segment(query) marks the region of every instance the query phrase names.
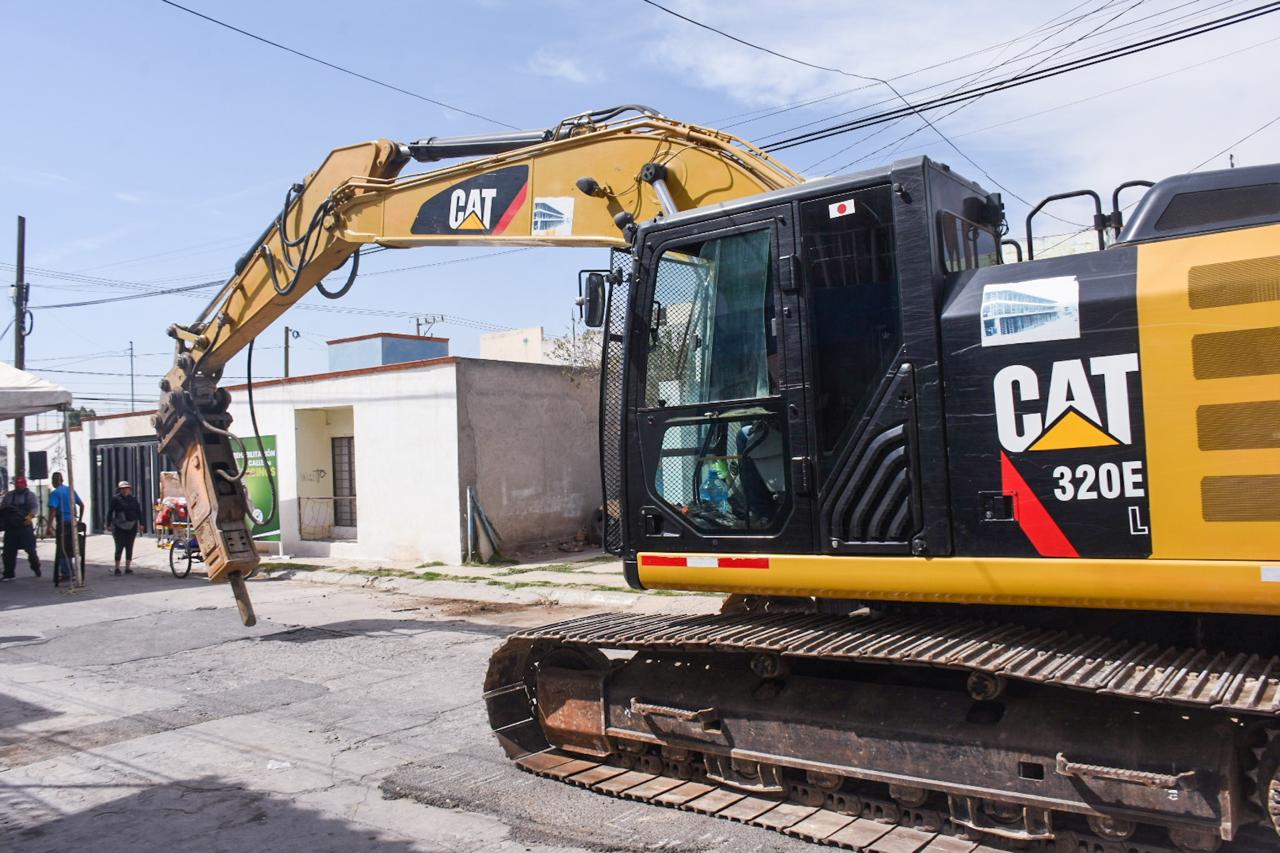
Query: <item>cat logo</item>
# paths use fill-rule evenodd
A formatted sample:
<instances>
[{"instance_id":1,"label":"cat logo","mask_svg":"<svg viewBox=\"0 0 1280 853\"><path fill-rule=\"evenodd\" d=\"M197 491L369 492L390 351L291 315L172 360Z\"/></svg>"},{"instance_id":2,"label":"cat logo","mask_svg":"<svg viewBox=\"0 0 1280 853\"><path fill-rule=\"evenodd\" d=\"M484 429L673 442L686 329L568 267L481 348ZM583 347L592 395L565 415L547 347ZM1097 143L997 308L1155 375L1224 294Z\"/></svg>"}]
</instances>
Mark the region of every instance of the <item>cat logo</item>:
<instances>
[{"instance_id":1,"label":"cat logo","mask_svg":"<svg viewBox=\"0 0 1280 853\"><path fill-rule=\"evenodd\" d=\"M1128 375L1140 370L1136 352L1088 358L1087 371L1084 358L1053 362L1050 370L1047 395L1042 396L1040 377L1032 367L1018 364L1006 366L995 375L993 385L997 431L1001 445L1009 452L1064 450L1068 449L1128 445L1133 442ZM1035 405L1031 411L1019 411L1018 403ZM1105 412L1105 420L1100 416L1099 399Z\"/></svg>"},{"instance_id":2,"label":"cat logo","mask_svg":"<svg viewBox=\"0 0 1280 853\"><path fill-rule=\"evenodd\" d=\"M449 224L453 230L489 230L494 200L498 192L496 188L473 188L469 190L460 188L453 190L450 197Z\"/></svg>"},{"instance_id":3,"label":"cat logo","mask_svg":"<svg viewBox=\"0 0 1280 853\"><path fill-rule=\"evenodd\" d=\"M410 230L414 234L455 235L502 235L518 229L527 234L529 213L527 204L529 168L526 164L501 168L466 179L444 189L423 202Z\"/></svg>"}]
</instances>

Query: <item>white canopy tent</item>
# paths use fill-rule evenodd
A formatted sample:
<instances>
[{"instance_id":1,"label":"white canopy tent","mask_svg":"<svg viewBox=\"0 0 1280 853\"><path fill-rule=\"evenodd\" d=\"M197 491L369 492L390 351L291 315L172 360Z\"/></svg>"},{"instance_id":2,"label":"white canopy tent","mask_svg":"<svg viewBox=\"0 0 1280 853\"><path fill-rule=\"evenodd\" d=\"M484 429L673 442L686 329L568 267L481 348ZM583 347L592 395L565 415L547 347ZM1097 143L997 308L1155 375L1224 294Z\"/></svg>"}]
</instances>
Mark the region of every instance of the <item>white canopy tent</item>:
<instances>
[{"instance_id":1,"label":"white canopy tent","mask_svg":"<svg viewBox=\"0 0 1280 853\"><path fill-rule=\"evenodd\" d=\"M75 491L68 417L68 412L72 405L72 394L67 389L8 364L0 363L0 420L16 419L54 410L63 411L63 434L67 460L68 485L73 495ZM71 535L71 543L74 584L80 586L84 584L83 567L80 562L78 535ZM14 460L13 469L17 471L24 469L23 460ZM59 569L55 565L54 571L55 577Z\"/></svg>"},{"instance_id":2,"label":"white canopy tent","mask_svg":"<svg viewBox=\"0 0 1280 853\"><path fill-rule=\"evenodd\" d=\"M65 410L72 405L72 393L62 387L8 364L0 363L0 419L15 419L54 410Z\"/></svg>"}]
</instances>

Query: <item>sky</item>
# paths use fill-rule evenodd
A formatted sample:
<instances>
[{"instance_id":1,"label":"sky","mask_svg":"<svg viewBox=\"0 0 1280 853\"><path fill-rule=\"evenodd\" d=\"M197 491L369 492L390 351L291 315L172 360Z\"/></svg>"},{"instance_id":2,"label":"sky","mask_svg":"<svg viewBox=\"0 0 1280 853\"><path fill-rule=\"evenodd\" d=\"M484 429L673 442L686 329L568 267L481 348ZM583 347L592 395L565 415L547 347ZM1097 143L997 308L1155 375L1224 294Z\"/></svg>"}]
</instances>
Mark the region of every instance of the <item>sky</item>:
<instances>
[{"instance_id":1,"label":"sky","mask_svg":"<svg viewBox=\"0 0 1280 853\"><path fill-rule=\"evenodd\" d=\"M373 138L402 140L502 130L499 125L337 72L209 23L157 0L46 3L0 0L5 105L0 150L0 276L12 281L17 215L27 217L27 264L35 326L27 342L27 367L66 386L99 414L129 410L129 344L133 343L137 409L153 407L157 380L173 360L167 325L194 320L209 293L179 294L75 308L39 310L39 306L126 295L130 285L173 286L225 278L235 260L278 212L287 186L318 166L332 148ZM637 0L499 0L383 6L316 0L183 0L191 9L401 88L519 128L549 128L565 116L621 103L644 103L673 118L726 130L761 144L900 104L884 85L855 76L886 78L910 101L1090 54L1261 5L1260 0L1055 0L1051 2L882 2L662 0L670 9L792 58L846 72L819 70L744 46ZM1107 196L1120 181L1280 159L1280 121L1235 145L1280 113L1280 13L983 99L954 113L930 113L938 132L914 118L781 151L777 157L809 177L838 174L924 153L1003 196L1015 236L1029 206L1050 193L1089 187ZM543 326L549 336L565 332L571 319L578 269L605 265L607 250L539 249L501 254L493 249L434 248L379 253L361 263L364 274L461 258L460 262L362 278L338 306L461 317L433 328L460 355L477 355L481 327ZM299 309L287 314L258 340L254 378L280 375L284 325L300 330L290 356L293 375L326 370L325 340L379 331L414 332L414 321ZM1064 220L1084 222L1089 211L1066 202L1052 210ZM1065 234L1072 226L1045 217L1038 230ZM244 377L243 357L228 365L227 381ZM12 361L12 330L0 339L0 354ZM333 305L312 292L301 305Z\"/></svg>"}]
</instances>

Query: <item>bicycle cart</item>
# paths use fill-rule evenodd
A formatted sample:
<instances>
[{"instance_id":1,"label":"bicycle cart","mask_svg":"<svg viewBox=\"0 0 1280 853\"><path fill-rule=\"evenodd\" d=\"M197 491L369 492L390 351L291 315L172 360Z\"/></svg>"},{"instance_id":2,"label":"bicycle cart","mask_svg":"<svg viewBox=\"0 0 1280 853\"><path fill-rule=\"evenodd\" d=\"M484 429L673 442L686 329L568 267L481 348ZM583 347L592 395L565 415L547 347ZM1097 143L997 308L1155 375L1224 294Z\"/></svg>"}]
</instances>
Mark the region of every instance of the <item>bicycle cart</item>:
<instances>
[{"instance_id":1,"label":"bicycle cart","mask_svg":"<svg viewBox=\"0 0 1280 853\"><path fill-rule=\"evenodd\" d=\"M204 558L200 551L189 522L174 522L168 535L169 564L172 574L179 579L187 577L194 562L203 562Z\"/></svg>"},{"instance_id":2,"label":"bicycle cart","mask_svg":"<svg viewBox=\"0 0 1280 853\"><path fill-rule=\"evenodd\" d=\"M167 497L156 503L156 518L157 546L169 550L169 564L172 574L179 579L187 577L191 571L192 563L204 561L190 523L185 499L178 497Z\"/></svg>"}]
</instances>

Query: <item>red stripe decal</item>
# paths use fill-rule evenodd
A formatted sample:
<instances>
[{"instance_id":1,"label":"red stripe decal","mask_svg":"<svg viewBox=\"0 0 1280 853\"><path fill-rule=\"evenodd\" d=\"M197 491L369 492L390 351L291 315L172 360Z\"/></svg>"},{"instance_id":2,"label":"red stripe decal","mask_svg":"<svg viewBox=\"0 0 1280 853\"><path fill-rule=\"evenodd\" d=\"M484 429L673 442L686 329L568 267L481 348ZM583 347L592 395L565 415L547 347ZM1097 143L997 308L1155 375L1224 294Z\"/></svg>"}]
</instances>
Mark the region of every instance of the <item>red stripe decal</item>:
<instances>
[{"instance_id":1,"label":"red stripe decal","mask_svg":"<svg viewBox=\"0 0 1280 853\"><path fill-rule=\"evenodd\" d=\"M768 558L742 557L721 557L718 562L720 568L755 569L769 569L770 563Z\"/></svg>"},{"instance_id":2,"label":"red stripe decal","mask_svg":"<svg viewBox=\"0 0 1280 853\"><path fill-rule=\"evenodd\" d=\"M491 233L496 234L502 234L509 225L511 221L522 205L527 195L528 187L527 181L522 186L509 206L503 214Z\"/></svg>"},{"instance_id":3,"label":"red stripe decal","mask_svg":"<svg viewBox=\"0 0 1280 853\"><path fill-rule=\"evenodd\" d=\"M1051 557L1079 557L1077 551L1003 451L1001 455L1001 470L1002 492L1014 495L1015 518L1040 556Z\"/></svg>"},{"instance_id":4,"label":"red stripe decal","mask_svg":"<svg viewBox=\"0 0 1280 853\"><path fill-rule=\"evenodd\" d=\"M642 559L642 563L648 567L687 567L687 559L684 557L678 557L654 555L645 555Z\"/></svg>"}]
</instances>

